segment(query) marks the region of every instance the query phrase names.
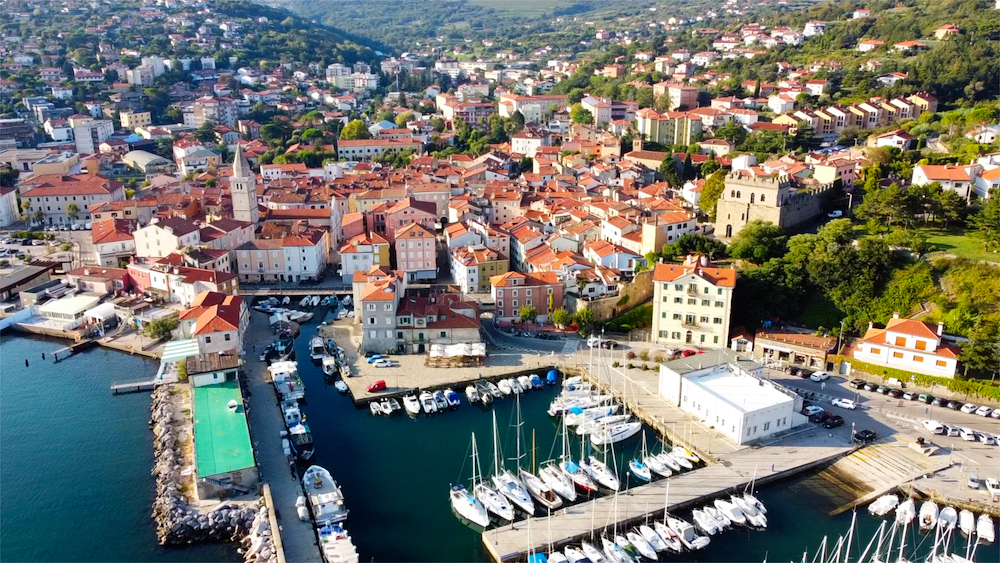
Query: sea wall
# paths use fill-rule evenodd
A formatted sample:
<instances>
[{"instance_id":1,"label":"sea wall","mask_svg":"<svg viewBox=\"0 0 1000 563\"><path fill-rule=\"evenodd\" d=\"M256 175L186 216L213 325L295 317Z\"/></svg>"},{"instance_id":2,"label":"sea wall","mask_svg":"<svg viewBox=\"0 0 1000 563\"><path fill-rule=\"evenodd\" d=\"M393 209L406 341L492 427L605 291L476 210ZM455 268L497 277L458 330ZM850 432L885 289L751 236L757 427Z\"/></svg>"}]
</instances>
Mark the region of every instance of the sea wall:
<instances>
[{"instance_id":1,"label":"sea wall","mask_svg":"<svg viewBox=\"0 0 1000 563\"><path fill-rule=\"evenodd\" d=\"M157 534L160 545L180 545L211 541L240 542L246 561L263 563L278 561L273 545L267 511L262 498L252 502L224 502L203 513L189 504L181 490L180 473L183 469L182 454L174 426L176 418L171 401L170 386L164 385L153 390L150 426L153 432L154 462L152 473L155 479L156 495L152 509L152 517L157 525Z\"/></svg>"}]
</instances>

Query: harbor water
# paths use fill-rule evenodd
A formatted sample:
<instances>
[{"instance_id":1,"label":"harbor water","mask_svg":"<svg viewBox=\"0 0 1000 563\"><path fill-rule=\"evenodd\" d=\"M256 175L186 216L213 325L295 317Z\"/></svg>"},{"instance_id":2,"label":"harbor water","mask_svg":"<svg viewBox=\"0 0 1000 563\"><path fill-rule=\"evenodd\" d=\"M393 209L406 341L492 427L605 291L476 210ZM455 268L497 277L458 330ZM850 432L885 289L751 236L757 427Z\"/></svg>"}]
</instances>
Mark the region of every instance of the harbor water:
<instances>
[{"instance_id":1,"label":"harbor water","mask_svg":"<svg viewBox=\"0 0 1000 563\"><path fill-rule=\"evenodd\" d=\"M154 374L156 363L99 347L54 364L49 355L60 342L6 334L0 342L0 468L3 483L0 511L0 561L241 561L233 545L217 544L168 549L157 546L154 525L149 516L153 495L151 434L147 426L150 399L147 393L112 396L107 387L115 380ZM475 431L485 473L493 471L492 412L496 413L504 457L515 457L514 401L504 398L488 411L465 403L456 411L413 420L406 416L372 417L367 409L359 410L325 381L320 368L309 361L307 346L317 327L313 322L305 326L295 345L308 400L303 408L315 439L316 453L312 462L327 468L342 486L350 512L346 525L364 561L487 561L479 533L456 519L448 501L448 485L470 479L470 436ZM830 519L828 512L850 499L829 497L829 488L813 475L766 487L757 494L768 508L768 531L731 530L714 537L706 551L664 559L707 561L799 561L806 549L810 559L826 534L831 545L850 526L850 512ZM533 430L536 463L559 454L558 425L544 412L556 390L551 387L524 395L521 401L523 463L531 466ZM864 511L858 513L853 553L858 555L879 524ZM642 445L638 436L617 446L617 467L625 482L627 462ZM977 561L999 561L997 545L980 548ZM907 544L929 549L932 540L911 530ZM959 553L965 553L964 540L955 534ZM393 369L386 369L386 379L392 387ZM573 455L579 455L579 440L574 440ZM647 433L651 448L655 436Z\"/></svg>"}]
</instances>

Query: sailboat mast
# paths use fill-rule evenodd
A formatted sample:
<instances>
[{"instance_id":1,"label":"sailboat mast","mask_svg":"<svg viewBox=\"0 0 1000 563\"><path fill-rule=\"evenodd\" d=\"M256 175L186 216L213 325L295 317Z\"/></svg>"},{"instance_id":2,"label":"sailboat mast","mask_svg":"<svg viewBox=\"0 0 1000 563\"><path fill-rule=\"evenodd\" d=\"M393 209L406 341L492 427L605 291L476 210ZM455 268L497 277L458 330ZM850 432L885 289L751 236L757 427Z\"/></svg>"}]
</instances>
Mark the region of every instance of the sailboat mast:
<instances>
[{"instance_id":1,"label":"sailboat mast","mask_svg":"<svg viewBox=\"0 0 1000 563\"><path fill-rule=\"evenodd\" d=\"M536 441L535 430L533 427L532 434L532 462L531 466L532 470L532 473L536 473Z\"/></svg>"},{"instance_id":2,"label":"sailboat mast","mask_svg":"<svg viewBox=\"0 0 1000 563\"><path fill-rule=\"evenodd\" d=\"M852 512L852 520L848 535L846 548L843 563L849 563L850 555L850 550L852 542L857 513L856 510Z\"/></svg>"},{"instance_id":3,"label":"sailboat mast","mask_svg":"<svg viewBox=\"0 0 1000 563\"><path fill-rule=\"evenodd\" d=\"M495 464L494 475L500 475L499 464L499 450L497 432L497 427L496 414L494 410L492 414L493 430L494 454L494 460Z\"/></svg>"},{"instance_id":4,"label":"sailboat mast","mask_svg":"<svg viewBox=\"0 0 1000 563\"><path fill-rule=\"evenodd\" d=\"M474 492L476 485L477 463L477 450L475 434L476 433L472 432L472 489Z\"/></svg>"}]
</instances>

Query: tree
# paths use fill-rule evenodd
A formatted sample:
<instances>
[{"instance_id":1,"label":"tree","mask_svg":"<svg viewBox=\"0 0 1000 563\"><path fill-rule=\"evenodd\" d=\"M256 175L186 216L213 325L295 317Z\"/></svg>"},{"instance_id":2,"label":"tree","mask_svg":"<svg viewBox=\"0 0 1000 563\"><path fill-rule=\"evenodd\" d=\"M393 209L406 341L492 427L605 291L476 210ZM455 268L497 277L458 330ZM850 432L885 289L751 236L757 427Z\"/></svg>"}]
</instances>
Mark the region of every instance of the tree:
<instances>
[{"instance_id":1,"label":"tree","mask_svg":"<svg viewBox=\"0 0 1000 563\"><path fill-rule=\"evenodd\" d=\"M971 228L974 229L974 235L983 240L985 250L990 251L1000 250L1000 190L993 189L980 211L970 217L968 223Z\"/></svg>"},{"instance_id":2,"label":"tree","mask_svg":"<svg viewBox=\"0 0 1000 563\"><path fill-rule=\"evenodd\" d=\"M215 143L215 138L214 123L210 121L206 121L193 132L193 136L198 140L204 143Z\"/></svg>"},{"instance_id":3,"label":"tree","mask_svg":"<svg viewBox=\"0 0 1000 563\"><path fill-rule=\"evenodd\" d=\"M970 371L996 374L1000 361L1000 324L980 318L968 333L969 341L961 346L961 352L960 357L967 373Z\"/></svg>"},{"instance_id":4,"label":"tree","mask_svg":"<svg viewBox=\"0 0 1000 563\"><path fill-rule=\"evenodd\" d=\"M671 260L676 258L690 255L705 256L712 259L726 255L726 246L721 242L701 234L687 233L678 238L674 243L664 245L661 250L663 257Z\"/></svg>"},{"instance_id":5,"label":"tree","mask_svg":"<svg viewBox=\"0 0 1000 563\"><path fill-rule=\"evenodd\" d=\"M754 220L747 224L733 239L728 251L732 257L747 260L756 264L761 264L772 258L779 258L785 254L787 238L782 229L773 223L760 220Z\"/></svg>"},{"instance_id":6,"label":"tree","mask_svg":"<svg viewBox=\"0 0 1000 563\"><path fill-rule=\"evenodd\" d=\"M364 121L356 119L348 123L341 131L340 138L344 140L349 140L370 139L371 135Z\"/></svg>"},{"instance_id":7,"label":"tree","mask_svg":"<svg viewBox=\"0 0 1000 563\"><path fill-rule=\"evenodd\" d=\"M796 148L805 151L809 151L819 147L821 143L821 139L816 135L814 129L806 122L799 123L799 125L793 138L793 142Z\"/></svg>"},{"instance_id":8,"label":"tree","mask_svg":"<svg viewBox=\"0 0 1000 563\"><path fill-rule=\"evenodd\" d=\"M710 175L705 181L699 201L699 208L714 221L716 217L717 203L725 188L726 171L722 170L717 170Z\"/></svg>"},{"instance_id":9,"label":"tree","mask_svg":"<svg viewBox=\"0 0 1000 563\"><path fill-rule=\"evenodd\" d=\"M446 124L444 119L440 117L433 117L429 120L432 127L436 132L440 133L444 131Z\"/></svg>"},{"instance_id":10,"label":"tree","mask_svg":"<svg viewBox=\"0 0 1000 563\"><path fill-rule=\"evenodd\" d=\"M573 320L573 316L567 311L561 307L551 313L552 320L555 325L565 328L572 324Z\"/></svg>"},{"instance_id":11,"label":"tree","mask_svg":"<svg viewBox=\"0 0 1000 563\"><path fill-rule=\"evenodd\" d=\"M538 313L537 309L534 305L530 304L528 305L521 306L518 312L518 315L522 321L529 322L533 322L537 319Z\"/></svg>"},{"instance_id":12,"label":"tree","mask_svg":"<svg viewBox=\"0 0 1000 563\"><path fill-rule=\"evenodd\" d=\"M714 133L715 137L727 140L737 145L741 145L745 140L747 136L747 131L738 121L727 121L724 125L716 129Z\"/></svg>"},{"instance_id":13,"label":"tree","mask_svg":"<svg viewBox=\"0 0 1000 563\"><path fill-rule=\"evenodd\" d=\"M0 187L13 187L16 183L19 176L19 172L17 169L10 166L0 167Z\"/></svg>"},{"instance_id":14,"label":"tree","mask_svg":"<svg viewBox=\"0 0 1000 563\"><path fill-rule=\"evenodd\" d=\"M405 127L407 123L413 120L414 116L414 112L410 111L406 111L396 116L394 121L397 126L401 128Z\"/></svg>"},{"instance_id":15,"label":"tree","mask_svg":"<svg viewBox=\"0 0 1000 563\"><path fill-rule=\"evenodd\" d=\"M575 103L571 108L570 115L572 124L593 124L593 116L590 111L582 107L581 103Z\"/></svg>"},{"instance_id":16,"label":"tree","mask_svg":"<svg viewBox=\"0 0 1000 563\"><path fill-rule=\"evenodd\" d=\"M593 310L589 309L581 309L574 314L574 319L580 331L585 333L589 333L595 322L595 316Z\"/></svg>"},{"instance_id":17,"label":"tree","mask_svg":"<svg viewBox=\"0 0 1000 563\"><path fill-rule=\"evenodd\" d=\"M683 183L677 162L673 155L668 152L661 162L658 171L664 179L673 188L679 188Z\"/></svg>"},{"instance_id":18,"label":"tree","mask_svg":"<svg viewBox=\"0 0 1000 563\"><path fill-rule=\"evenodd\" d=\"M69 203L66 207L67 216L72 220L76 220L79 216L79 206L75 203Z\"/></svg>"},{"instance_id":19,"label":"tree","mask_svg":"<svg viewBox=\"0 0 1000 563\"><path fill-rule=\"evenodd\" d=\"M707 161L701 165L699 173L703 177L708 176L721 169L721 165L716 161L714 152L709 152Z\"/></svg>"},{"instance_id":20,"label":"tree","mask_svg":"<svg viewBox=\"0 0 1000 563\"><path fill-rule=\"evenodd\" d=\"M525 117L520 111L516 111L511 114L510 121L514 126L514 133L520 132L524 128L525 124Z\"/></svg>"},{"instance_id":21,"label":"tree","mask_svg":"<svg viewBox=\"0 0 1000 563\"><path fill-rule=\"evenodd\" d=\"M169 337L172 331L178 327L178 319L157 319L148 323L144 330L145 335L154 339L160 339Z\"/></svg>"}]
</instances>

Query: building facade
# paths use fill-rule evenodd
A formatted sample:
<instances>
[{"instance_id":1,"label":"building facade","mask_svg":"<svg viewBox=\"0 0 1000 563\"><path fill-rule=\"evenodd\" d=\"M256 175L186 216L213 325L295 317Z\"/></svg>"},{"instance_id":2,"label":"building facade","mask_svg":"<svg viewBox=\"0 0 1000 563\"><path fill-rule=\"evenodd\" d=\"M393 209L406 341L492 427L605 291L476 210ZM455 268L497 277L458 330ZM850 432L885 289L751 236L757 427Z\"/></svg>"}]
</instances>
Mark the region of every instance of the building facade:
<instances>
[{"instance_id":1,"label":"building facade","mask_svg":"<svg viewBox=\"0 0 1000 563\"><path fill-rule=\"evenodd\" d=\"M732 300L736 279L736 270L713 267L704 257L689 256L682 265L657 263L653 275L653 313L652 340L661 344L677 346L696 346L704 348L724 348L728 346Z\"/></svg>"}]
</instances>

